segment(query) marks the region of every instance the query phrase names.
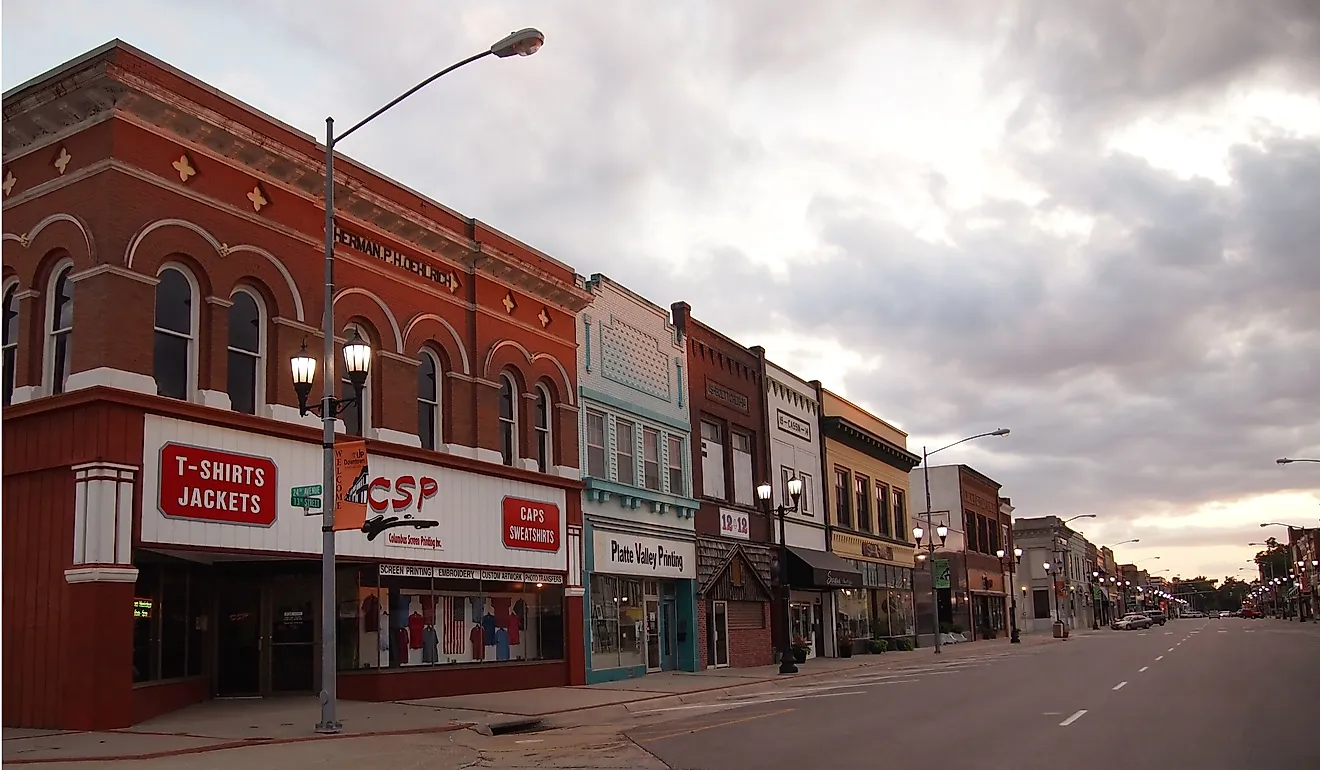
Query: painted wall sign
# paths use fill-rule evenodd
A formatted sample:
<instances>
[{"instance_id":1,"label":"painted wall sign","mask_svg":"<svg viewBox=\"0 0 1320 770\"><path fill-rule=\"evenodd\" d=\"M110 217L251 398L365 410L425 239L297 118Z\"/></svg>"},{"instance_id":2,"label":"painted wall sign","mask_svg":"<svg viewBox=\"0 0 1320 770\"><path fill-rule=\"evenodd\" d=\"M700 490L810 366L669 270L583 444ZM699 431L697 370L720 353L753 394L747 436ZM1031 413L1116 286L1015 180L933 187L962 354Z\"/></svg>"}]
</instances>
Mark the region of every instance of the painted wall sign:
<instances>
[{"instance_id":1,"label":"painted wall sign","mask_svg":"<svg viewBox=\"0 0 1320 770\"><path fill-rule=\"evenodd\" d=\"M800 438L810 443L812 434L810 423L800 419L782 410L777 410L777 427L782 430Z\"/></svg>"},{"instance_id":2,"label":"painted wall sign","mask_svg":"<svg viewBox=\"0 0 1320 770\"><path fill-rule=\"evenodd\" d=\"M894 554L892 546L869 542L863 542L861 545L861 553L864 557L889 561L894 561Z\"/></svg>"},{"instance_id":3,"label":"painted wall sign","mask_svg":"<svg viewBox=\"0 0 1320 770\"><path fill-rule=\"evenodd\" d=\"M695 579L697 573L695 543L638 535L626 535L596 529L593 534L594 558L594 571L604 573L637 575L686 579Z\"/></svg>"},{"instance_id":4,"label":"painted wall sign","mask_svg":"<svg viewBox=\"0 0 1320 770\"><path fill-rule=\"evenodd\" d=\"M747 512L738 510L721 508L719 514L720 532L722 536L745 540L750 540L750 517Z\"/></svg>"},{"instance_id":5,"label":"painted wall sign","mask_svg":"<svg viewBox=\"0 0 1320 770\"><path fill-rule=\"evenodd\" d=\"M705 383L705 391L708 398L712 400L723 404L744 414L749 414L749 399L745 395L707 377Z\"/></svg>"},{"instance_id":6,"label":"painted wall sign","mask_svg":"<svg viewBox=\"0 0 1320 770\"><path fill-rule=\"evenodd\" d=\"M559 535L561 528L559 507L543 502L509 497L502 502L503 516L503 541L506 548L553 552L557 552L560 546Z\"/></svg>"},{"instance_id":7,"label":"painted wall sign","mask_svg":"<svg viewBox=\"0 0 1320 770\"><path fill-rule=\"evenodd\" d=\"M497 571L468 568L455 568L438 566L420 565L381 564L378 569L381 576L386 576L434 579L488 580L493 581L557 584L562 584L565 579L563 574L516 571Z\"/></svg>"},{"instance_id":8,"label":"painted wall sign","mask_svg":"<svg viewBox=\"0 0 1320 770\"><path fill-rule=\"evenodd\" d=\"M277 514L277 470L274 462L266 458L177 443L169 443L160 448L159 511L167 517L269 527L275 522Z\"/></svg>"},{"instance_id":9,"label":"painted wall sign","mask_svg":"<svg viewBox=\"0 0 1320 770\"><path fill-rule=\"evenodd\" d=\"M413 273L436 283L455 293L462 287L457 272L444 270L428 263L420 261L362 235L344 229L336 224L335 231L335 241L354 250Z\"/></svg>"}]
</instances>

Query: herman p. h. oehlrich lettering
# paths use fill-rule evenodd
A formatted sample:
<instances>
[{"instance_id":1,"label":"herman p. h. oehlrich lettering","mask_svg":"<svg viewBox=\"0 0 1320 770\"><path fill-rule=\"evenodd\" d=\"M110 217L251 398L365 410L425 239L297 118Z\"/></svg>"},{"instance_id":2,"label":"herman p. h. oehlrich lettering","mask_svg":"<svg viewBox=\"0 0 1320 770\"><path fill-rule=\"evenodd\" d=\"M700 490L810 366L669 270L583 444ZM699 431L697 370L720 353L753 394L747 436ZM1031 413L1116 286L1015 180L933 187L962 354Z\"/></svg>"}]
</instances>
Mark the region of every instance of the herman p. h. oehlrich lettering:
<instances>
[{"instance_id":1,"label":"herman p. h. oehlrich lettering","mask_svg":"<svg viewBox=\"0 0 1320 770\"><path fill-rule=\"evenodd\" d=\"M611 540L610 549L610 562L616 564L635 564L647 566L654 570L659 567L663 567L683 571L683 555L658 545L651 547L639 542L635 543L630 547L615 540Z\"/></svg>"}]
</instances>

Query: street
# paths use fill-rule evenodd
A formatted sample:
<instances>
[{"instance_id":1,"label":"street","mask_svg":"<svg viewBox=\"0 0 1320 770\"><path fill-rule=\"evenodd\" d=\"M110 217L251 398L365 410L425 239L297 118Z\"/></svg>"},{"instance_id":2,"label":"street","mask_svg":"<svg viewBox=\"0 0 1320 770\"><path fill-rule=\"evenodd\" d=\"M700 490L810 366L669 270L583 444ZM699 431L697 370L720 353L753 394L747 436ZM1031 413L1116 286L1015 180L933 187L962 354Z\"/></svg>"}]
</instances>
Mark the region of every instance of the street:
<instances>
[{"instance_id":1,"label":"street","mask_svg":"<svg viewBox=\"0 0 1320 770\"><path fill-rule=\"evenodd\" d=\"M798 698L768 697L765 702L631 731L629 737L674 770L740 770L744 768L795 768L825 765L836 768L935 767L944 770L1097 770L1121 767L1130 770L1243 770L1247 768L1320 767L1320 739L1313 733L1320 683L1320 626L1269 620L1180 620L1147 631L1091 633L1028 651L945 667L919 666L907 672L802 685Z\"/></svg>"}]
</instances>

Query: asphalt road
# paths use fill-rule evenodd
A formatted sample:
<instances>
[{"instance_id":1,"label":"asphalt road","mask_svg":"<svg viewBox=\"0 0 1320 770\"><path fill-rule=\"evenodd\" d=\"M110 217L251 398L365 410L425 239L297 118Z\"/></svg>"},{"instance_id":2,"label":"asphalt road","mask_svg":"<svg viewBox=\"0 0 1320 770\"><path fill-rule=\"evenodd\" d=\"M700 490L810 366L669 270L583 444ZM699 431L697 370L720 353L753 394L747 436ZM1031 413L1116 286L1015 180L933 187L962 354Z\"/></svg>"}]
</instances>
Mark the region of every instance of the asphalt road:
<instances>
[{"instance_id":1,"label":"asphalt road","mask_svg":"<svg viewBox=\"0 0 1320 770\"><path fill-rule=\"evenodd\" d=\"M825 767L841 770L887 767L944 770L1262 770L1320 767L1320 625L1273 620L1183 619L1143 632L1098 632L990 658L942 662L931 652L913 668L827 680L814 679L782 692L760 695L630 731L627 736L674 770L768 770Z\"/></svg>"}]
</instances>

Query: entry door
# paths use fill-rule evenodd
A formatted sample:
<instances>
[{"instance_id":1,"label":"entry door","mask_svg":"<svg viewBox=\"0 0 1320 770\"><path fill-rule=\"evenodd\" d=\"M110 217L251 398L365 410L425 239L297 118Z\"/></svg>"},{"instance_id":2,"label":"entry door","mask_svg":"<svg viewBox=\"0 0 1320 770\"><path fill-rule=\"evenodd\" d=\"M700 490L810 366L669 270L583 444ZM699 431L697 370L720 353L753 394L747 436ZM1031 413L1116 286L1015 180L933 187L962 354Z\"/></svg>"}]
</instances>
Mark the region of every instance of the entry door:
<instances>
[{"instance_id":1,"label":"entry door","mask_svg":"<svg viewBox=\"0 0 1320 770\"><path fill-rule=\"evenodd\" d=\"M316 633L318 615L316 604L319 595L315 582L300 580L274 583L269 586L269 663L268 691L272 694L315 691L317 654Z\"/></svg>"},{"instance_id":2,"label":"entry door","mask_svg":"<svg viewBox=\"0 0 1320 770\"><path fill-rule=\"evenodd\" d=\"M661 669L666 670L673 670L677 669L676 656L677 643L676 638L676 607L675 600L670 597L663 597L661 604L661 633L660 637L661 649Z\"/></svg>"},{"instance_id":3,"label":"entry door","mask_svg":"<svg viewBox=\"0 0 1320 770\"><path fill-rule=\"evenodd\" d=\"M710 661L715 668L729 666L727 602L723 601L714 601L711 606L711 614L709 620L709 629Z\"/></svg>"},{"instance_id":4,"label":"entry door","mask_svg":"<svg viewBox=\"0 0 1320 770\"><path fill-rule=\"evenodd\" d=\"M647 671L657 671L661 670L659 602L657 599L647 599L645 605L646 640Z\"/></svg>"},{"instance_id":5,"label":"entry door","mask_svg":"<svg viewBox=\"0 0 1320 770\"><path fill-rule=\"evenodd\" d=\"M261 591L259 585L237 582L222 582L217 596L217 647L216 694L223 697L259 696L262 692L261 682L263 643L263 633Z\"/></svg>"}]
</instances>

